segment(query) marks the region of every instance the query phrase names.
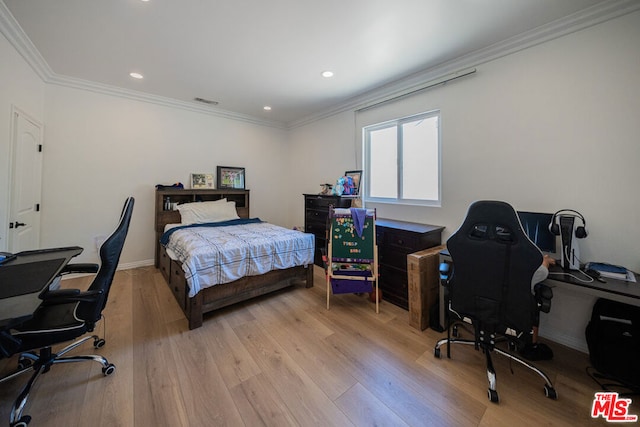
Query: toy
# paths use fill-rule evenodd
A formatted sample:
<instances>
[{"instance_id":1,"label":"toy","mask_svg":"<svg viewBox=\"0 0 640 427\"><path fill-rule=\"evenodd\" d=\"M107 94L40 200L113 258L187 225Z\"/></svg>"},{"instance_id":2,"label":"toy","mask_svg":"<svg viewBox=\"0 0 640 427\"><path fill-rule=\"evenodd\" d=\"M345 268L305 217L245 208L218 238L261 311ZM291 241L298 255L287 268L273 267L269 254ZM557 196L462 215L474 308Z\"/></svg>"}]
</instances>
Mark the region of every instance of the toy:
<instances>
[{"instance_id":1,"label":"toy","mask_svg":"<svg viewBox=\"0 0 640 427\"><path fill-rule=\"evenodd\" d=\"M333 195L342 196L344 192L344 187L345 177L342 177L337 180L336 184L333 188L331 194Z\"/></svg>"},{"instance_id":2,"label":"toy","mask_svg":"<svg viewBox=\"0 0 640 427\"><path fill-rule=\"evenodd\" d=\"M344 179L344 183L344 185L343 183L344 189L343 194L346 195L353 195L355 190L354 182L352 177L350 176L346 176L342 178Z\"/></svg>"},{"instance_id":3,"label":"toy","mask_svg":"<svg viewBox=\"0 0 640 427\"><path fill-rule=\"evenodd\" d=\"M352 195L355 190L354 183L352 177L348 176L343 176L338 179L336 184L333 188L331 194L340 196L345 195Z\"/></svg>"},{"instance_id":4,"label":"toy","mask_svg":"<svg viewBox=\"0 0 640 427\"><path fill-rule=\"evenodd\" d=\"M323 195L329 195L331 194L332 186L331 184L325 183L324 184L320 184L321 188L321 190L320 194Z\"/></svg>"}]
</instances>

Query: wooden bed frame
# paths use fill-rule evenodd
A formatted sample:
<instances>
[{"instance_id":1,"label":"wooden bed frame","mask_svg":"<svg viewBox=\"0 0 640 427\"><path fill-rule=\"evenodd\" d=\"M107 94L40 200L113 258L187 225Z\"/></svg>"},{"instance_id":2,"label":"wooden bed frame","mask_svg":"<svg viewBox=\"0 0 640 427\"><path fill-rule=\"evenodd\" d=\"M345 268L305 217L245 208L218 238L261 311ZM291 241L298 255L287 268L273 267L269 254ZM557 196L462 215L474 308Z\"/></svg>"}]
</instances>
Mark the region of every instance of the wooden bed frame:
<instances>
[{"instance_id":1,"label":"wooden bed frame","mask_svg":"<svg viewBox=\"0 0 640 427\"><path fill-rule=\"evenodd\" d=\"M156 238L156 267L159 268L188 321L189 329L199 328L203 322L203 314L213 311L226 306L304 282L308 288L313 286L313 264L281 270L275 270L259 276L250 276L225 284L217 285L203 289L193 297L188 297L188 286L180 263L170 258L159 241L163 233L166 223L181 223L179 211L169 210L164 209L167 196L174 203L180 203L192 201L206 201L226 198L236 202L236 209L240 218L249 218L249 190L191 190L169 189L156 189L156 216L155 220Z\"/></svg>"}]
</instances>

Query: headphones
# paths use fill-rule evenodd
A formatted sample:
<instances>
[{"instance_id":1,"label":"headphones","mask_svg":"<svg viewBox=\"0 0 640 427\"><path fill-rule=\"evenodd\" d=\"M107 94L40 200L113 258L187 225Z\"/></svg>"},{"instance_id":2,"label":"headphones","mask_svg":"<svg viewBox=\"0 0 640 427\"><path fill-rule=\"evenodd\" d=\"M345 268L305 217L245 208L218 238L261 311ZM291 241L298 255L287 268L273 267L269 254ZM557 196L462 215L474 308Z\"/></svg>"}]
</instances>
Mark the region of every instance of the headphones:
<instances>
[{"instance_id":1,"label":"headphones","mask_svg":"<svg viewBox=\"0 0 640 427\"><path fill-rule=\"evenodd\" d=\"M574 210L568 209L562 209L554 213L549 226L549 231L555 235L560 235L560 227L556 220L557 217L561 214L569 213L568 215L564 215L578 218L582 221L582 225L577 227L575 231L575 237L580 239L587 237L586 222L582 214Z\"/></svg>"}]
</instances>

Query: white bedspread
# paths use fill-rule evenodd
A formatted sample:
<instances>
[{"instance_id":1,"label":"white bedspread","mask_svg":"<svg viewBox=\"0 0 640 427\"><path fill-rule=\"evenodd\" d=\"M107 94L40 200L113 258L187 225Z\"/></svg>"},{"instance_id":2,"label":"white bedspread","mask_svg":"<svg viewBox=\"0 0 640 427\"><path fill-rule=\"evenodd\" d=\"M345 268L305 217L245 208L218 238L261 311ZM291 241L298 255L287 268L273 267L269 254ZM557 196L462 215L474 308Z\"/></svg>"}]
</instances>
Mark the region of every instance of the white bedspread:
<instances>
[{"instance_id":1,"label":"white bedspread","mask_svg":"<svg viewBox=\"0 0 640 427\"><path fill-rule=\"evenodd\" d=\"M261 275L269 271L303 265L313 265L315 244L313 235L262 222L229 226L187 228L174 231L166 245L167 249L182 265L189 288L188 296L193 297L203 288L234 281L245 276Z\"/></svg>"}]
</instances>

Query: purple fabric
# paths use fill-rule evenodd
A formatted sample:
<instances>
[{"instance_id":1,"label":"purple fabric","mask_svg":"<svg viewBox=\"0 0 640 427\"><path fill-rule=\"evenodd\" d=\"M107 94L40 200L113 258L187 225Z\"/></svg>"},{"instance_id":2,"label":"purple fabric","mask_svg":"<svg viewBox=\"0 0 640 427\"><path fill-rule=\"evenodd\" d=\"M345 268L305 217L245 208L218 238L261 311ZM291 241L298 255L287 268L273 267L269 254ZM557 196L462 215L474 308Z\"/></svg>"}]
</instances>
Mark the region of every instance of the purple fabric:
<instances>
[{"instance_id":1,"label":"purple fabric","mask_svg":"<svg viewBox=\"0 0 640 427\"><path fill-rule=\"evenodd\" d=\"M366 209L362 208L350 208L351 213L354 224L354 227L358 236L358 237L362 237L364 227L366 218Z\"/></svg>"}]
</instances>

